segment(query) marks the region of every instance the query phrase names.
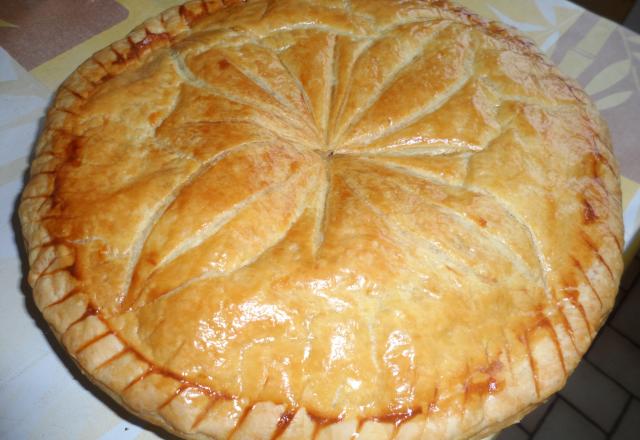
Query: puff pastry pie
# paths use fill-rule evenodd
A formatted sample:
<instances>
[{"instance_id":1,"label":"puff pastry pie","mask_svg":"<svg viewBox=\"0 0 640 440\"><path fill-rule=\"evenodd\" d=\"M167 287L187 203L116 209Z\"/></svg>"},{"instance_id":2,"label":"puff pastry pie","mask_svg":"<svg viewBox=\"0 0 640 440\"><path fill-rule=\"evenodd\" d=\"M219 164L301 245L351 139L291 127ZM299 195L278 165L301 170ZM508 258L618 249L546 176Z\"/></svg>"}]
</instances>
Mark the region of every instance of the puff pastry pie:
<instances>
[{"instance_id":1,"label":"puff pastry pie","mask_svg":"<svg viewBox=\"0 0 640 440\"><path fill-rule=\"evenodd\" d=\"M49 112L20 207L35 302L70 355L96 384L135 414L186 438L283 439L414 439L483 437L513 423L563 385L612 307L622 267L619 174L605 123L577 84L560 73L524 37L445 1L337 0L195 1L167 11L87 60L62 85Z\"/></svg>"}]
</instances>

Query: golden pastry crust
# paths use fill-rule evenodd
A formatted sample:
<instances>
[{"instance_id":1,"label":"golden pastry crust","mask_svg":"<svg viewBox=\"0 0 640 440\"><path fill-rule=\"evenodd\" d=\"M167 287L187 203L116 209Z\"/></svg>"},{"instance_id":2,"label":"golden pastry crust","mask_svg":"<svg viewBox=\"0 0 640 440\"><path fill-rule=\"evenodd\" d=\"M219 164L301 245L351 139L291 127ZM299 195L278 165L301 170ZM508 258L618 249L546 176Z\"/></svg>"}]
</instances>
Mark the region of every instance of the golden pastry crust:
<instances>
[{"instance_id":1,"label":"golden pastry crust","mask_svg":"<svg viewBox=\"0 0 640 440\"><path fill-rule=\"evenodd\" d=\"M47 118L20 207L35 302L63 344L89 378L134 413L185 438L358 438L480 438L514 422L563 385L612 307L621 271L621 201L618 170L606 126L583 91L554 67L522 36L443 1L196 1L166 11L85 62L61 86Z\"/></svg>"}]
</instances>

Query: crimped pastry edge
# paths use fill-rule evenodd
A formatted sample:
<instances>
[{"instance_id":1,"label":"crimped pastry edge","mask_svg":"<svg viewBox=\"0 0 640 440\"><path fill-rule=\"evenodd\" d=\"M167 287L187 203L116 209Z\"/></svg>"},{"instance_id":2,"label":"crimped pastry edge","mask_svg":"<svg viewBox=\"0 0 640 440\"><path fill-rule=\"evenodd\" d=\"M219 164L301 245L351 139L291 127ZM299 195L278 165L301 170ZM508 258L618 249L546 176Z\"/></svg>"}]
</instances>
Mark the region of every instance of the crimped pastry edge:
<instances>
[{"instance_id":1,"label":"crimped pastry edge","mask_svg":"<svg viewBox=\"0 0 640 440\"><path fill-rule=\"evenodd\" d=\"M56 337L64 346L85 375L119 404L138 416L185 438L204 439L213 437L199 431L188 432L176 426L176 418L189 418L187 407L173 416L162 415L160 411L144 412L133 407L109 382L113 378L97 378L91 370L91 361L80 356L84 350L73 350L64 337L69 328L94 316L99 316L86 301L77 297L73 305L62 302L60 310L44 309L51 303L60 300L51 284L72 282L58 279L43 283L47 268L60 264L69 273L61 277L73 276L68 269L69 250L57 245L46 245L49 240L47 231L39 221L38 214L47 207L53 188L53 175L59 158L43 154L50 145L53 132L63 129L69 108L77 101L88 97L98 84L143 61L156 49L167 46L172 39L190 33L190 24L201 16L241 2L193 1L171 8L134 29L127 37L96 53L75 70L62 84L48 113L46 125L36 147L36 157L31 168L31 179L23 193L20 208L20 217L29 255L30 272L28 281L33 286L36 303L53 329ZM620 255L613 246L597 249L615 274L612 280L603 275L594 280L606 303L602 313L591 320L592 334L586 328L573 326L573 338L583 342L579 348L580 353L561 353L567 369L562 373L557 367L559 355L549 341L549 336L533 335L530 348L532 359L513 366L519 371L539 376L537 390L515 378L507 383L504 390L486 400L480 407L466 410L461 414L450 414L439 422L441 437L482 438L516 421L564 385L568 373L573 370L605 319L613 303L622 268ZM526 38L500 24L485 21L472 13L443 1L436 1L429 4L443 8L442 13L462 22L478 26L512 44L520 50L547 65L552 65ZM576 94L576 98L584 103L592 119L599 125L598 130L602 143L610 150L611 142L606 124L598 114L590 100L575 82L560 74L554 66L553 70ZM326 423L309 417L307 423L314 423L313 431L328 431L334 423ZM273 430L274 419L256 420L255 432L260 432L260 426ZM403 428L423 416L420 415L400 425L396 431L397 438L416 438L402 436ZM610 196L613 207L620 205L620 196L619 192ZM460 421L464 418L478 420L477 424L464 427ZM255 405L246 412L238 425L242 425L254 409ZM242 437L242 426L236 426L232 432ZM587 270L602 274L603 268L592 267ZM193 385L205 394L209 391L192 384L183 389L189 389ZM218 399L215 392L207 397L213 401ZM616 239L621 240L621 232L616 230ZM532 360L538 365L538 372L534 371ZM594 300L586 297L582 302ZM117 335L111 329L109 335ZM176 380L167 376L166 380Z\"/></svg>"}]
</instances>

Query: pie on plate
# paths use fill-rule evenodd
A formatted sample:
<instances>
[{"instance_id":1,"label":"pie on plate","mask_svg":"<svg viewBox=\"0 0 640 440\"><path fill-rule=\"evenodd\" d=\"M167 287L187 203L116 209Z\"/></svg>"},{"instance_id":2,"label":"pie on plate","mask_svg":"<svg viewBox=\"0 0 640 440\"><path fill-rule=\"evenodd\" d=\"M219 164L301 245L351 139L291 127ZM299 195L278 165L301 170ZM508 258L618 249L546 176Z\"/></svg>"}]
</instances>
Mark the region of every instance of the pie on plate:
<instances>
[{"instance_id":1,"label":"pie on plate","mask_svg":"<svg viewBox=\"0 0 640 440\"><path fill-rule=\"evenodd\" d=\"M61 86L46 119L19 210L29 255L29 278L36 304L71 357L91 380L133 413L185 438L286 439L372 439L481 438L515 422L563 385L612 308L621 272L621 199L618 168L605 124L580 86L560 73L525 37L445 1L339 0L196 1L165 11L83 63Z\"/></svg>"}]
</instances>

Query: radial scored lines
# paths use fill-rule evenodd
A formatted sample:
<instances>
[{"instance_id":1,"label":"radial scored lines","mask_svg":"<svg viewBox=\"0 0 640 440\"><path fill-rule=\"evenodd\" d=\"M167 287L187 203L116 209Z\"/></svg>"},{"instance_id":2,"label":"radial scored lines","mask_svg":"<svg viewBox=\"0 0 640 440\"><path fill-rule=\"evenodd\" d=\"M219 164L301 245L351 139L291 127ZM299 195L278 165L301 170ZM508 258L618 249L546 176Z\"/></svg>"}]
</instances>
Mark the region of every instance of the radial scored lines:
<instances>
[{"instance_id":1,"label":"radial scored lines","mask_svg":"<svg viewBox=\"0 0 640 440\"><path fill-rule=\"evenodd\" d=\"M474 186L470 189L490 198L497 204L514 220L523 227L529 236L531 244L536 256L540 272L540 279L542 280L545 291L549 300L556 299L548 285L547 275L548 267L545 256L541 249L541 247L535 234L531 227L525 222L513 211L509 205L504 202L498 197L489 191Z\"/></svg>"},{"instance_id":2,"label":"radial scored lines","mask_svg":"<svg viewBox=\"0 0 640 440\"><path fill-rule=\"evenodd\" d=\"M374 375L379 376L382 370L379 363L380 356L378 348L378 344L379 344L376 330L380 322L379 318L382 306L379 299L376 304L376 309L374 313L368 314L362 314L366 322L366 326L369 337L370 347L370 358L371 364L374 368Z\"/></svg>"},{"instance_id":3,"label":"radial scored lines","mask_svg":"<svg viewBox=\"0 0 640 440\"><path fill-rule=\"evenodd\" d=\"M354 119L343 136L344 142L347 146L355 146L365 143L371 138L408 121L412 121L416 114L422 112L428 114L447 102L460 89L465 85L472 72L471 63L473 58L469 54L473 49L470 42L470 32L466 31L455 35L455 41L451 41L447 44L441 41L434 42L421 57L409 66L397 73L397 78L382 91L364 112ZM453 26L440 33L449 35L453 33ZM429 136L438 138L437 130ZM453 37L441 38L446 41ZM444 124L441 129L447 129Z\"/></svg>"},{"instance_id":4,"label":"radial scored lines","mask_svg":"<svg viewBox=\"0 0 640 440\"><path fill-rule=\"evenodd\" d=\"M303 106L301 107L310 117L313 121L313 104L311 99L300 79L282 57L282 52L289 48L291 46L280 47L276 47L266 44L265 38L264 38L253 43L257 48L261 49L270 54L274 57L273 61L278 63L279 67L282 68L296 89L301 99ZM305 116L305 124L309 127L315 138L320 139L322 136L318 126L310 123ZM277 133L270 128L265 128L268 130L273 132L275 136L282 137ZM295 102L296 98L290 97L291 101ZM325 31L330 32L330 28ZM299 108L296 112L300 112Z\"/></svg>"},{"instance_id":5,"label":"radial scored lines","mask_svg":"<svg viewBox=\"0 0 640 440\"><path fill-rule=\"evenodd\" d=\"M345 104L351 90L351 84L353 69L357 61L364 52L380 39L357 40L353 40L338 36L336 41L334 65L334 73L335 83L332 92L332 103L328 122L329 134L329 139L335 138L335 130L337 126L337 122L343 113ZM327 145L331 145L330 141Z\"/></svg>"},{"instance_id":6,"label":"radial scored lines","mask_svg":"<svg viewBox=\"0 0 640 440\"><path fill-rule=\"evenodd\" d=\"M162 257L157 263L154 271L149 274L150 278L157 270L161 270L166 265L181 255L197 246L220 230L223 226L233 219L236 215L246 207L264 195L273 190L274 184L263 189L242 200L228 209L228 210L218 214L214 220L200 229L198 234L187 239L181 242L181 246L173 249L172 251Z\"/></svg>"},{"instance_id":7,"label":"radial scored lines","mask_svg":"<svg viewBox=\"0 0 640 440\"><path fill-rule=\"evenodd\" d=\"M278 61L282 67L286 70L290 77L293 81L307 106L308 109L311 109L312 107L311 101L305 89L301 83L299 79L291 70L287 65L282 58L280 53L275 52ZM268 50L272 50L272 49L264 47Z\"/></svg>"},{"instance_id":8,"label":"radial scored lines","mask_svg":"<svg viewBox=\"0 0 640 440\"><path fill-rule=\"evenodd\" d=\"M361 38L362 35L352 31L345 29L341 29L337 27L333 27L330 25L317 24L301 23L296 24L291 24L286 26L286 28L278 28L269 33L264 36L269 37L275 33L280 32L284 30L289 31L315 31L342 36L353 38Z\"/></svg>"},{"instance_id":9,"label":"radial scored lines","mask_svg":"<svg viewBox=\"0 0 640 440\"><path fill-rule=\"evenodd\" d=\"M155 119L151 121L154 126L154 131L153 136L154 140L157 136L158 131L165 123L175 112L182 99L183 89L181 86L178 91L175 95L171 107L164 117L159 120L155 120Z\"/></svg>"},{"instance_id":10,"label":"radial scored lines","mask_svg":"<svg viewBox=\"0 0 640 440\"><path fill-rule=\"evenodd\" d=\"M158 132L175 112L182 98L184 89L180 87L179 91L176 95L171 109L162 120L156 123L154 129L153 141L148 143L153 148L155 148L174 154L182 159L198 161L198 159L190 153L172 147L169 143L165 142L160 138L158 136Z\"/></svg>"},{"instance_id":11,"label":"radial scored lines","mask_svg":"<svg viewBox=\"0 0 640 440\"><path fill-rule=\"evenodd\" d=\"M291 76L295 78L305 92L304 96L308 99L309 109L315 121L319 135L319 143L323 144L327 126L332 84L332 67L336 41L336 37L334 33L312 31L284 31L262 42L277 52L280 60Z\"/></svg>"},{"instance_id":12,"label":"radial scored lines","mask_svg":"<svg viewBox=\"0 0 640 440\"><path fill-rule=\"evenodd\" d=\"M194 277L188 279L167 291L159 293L154 293L152 301L160 297L167 298L180 292L192 285L205 280L222 276L228 276L246 267L250 266L276 246L285 238L299 217L300 212L290 223L281 235L276 239L274 243L271 243L260 252L255 254L249 259L234 267L230 271L222 272L214 268ZM137 302L131 309L141 308L150 303L150 301ZM163 268L159 267L158 269L150 274L149 278L153 277L156 272ZM171 262L168 260L165 265ZM179 257L175 255L174 259Z\"/></svg>"},{"instance_id":13,"label":"radial scored lines","mask_svg":"<svg viewBox=\"0 0 640 440\"><path fill-rule=\"evenodd\" d=\"M348 65L341 66L344 71L344 77L340 78L336 75L337 81L336 88L334 88L334 95L338 95L333 100L333 105L331 119L331 123L332 137L330 145L335 146L337 135L343 131L338 132L339 126L339 122L343 115L352 90L353 77L354 69L363 55L367 54L370 48L384 39L387 35L382 35L375 38L370 39L353 48Z\"/></svg>"},{"instance_id":14,"label":"radial scored lines","mask_svg":"<svg viewBox=\"0 0 640 440\"><path fill-rule=\"evenodd\" d=\"M384 158L437 157L448 156L470 152L473 153L483 150L489 146L494 139L489 140L487 144L480 145L472 144L457 139L445 138L439 139L428 139L426 143L430 146L419 146L407 148L397 148L399 149L385 147L368 149L367 148L357 149L344 148L336 151L339 155L378 158L382 159Z\"/></svg>"},{"instance_id":15,"label":"radial scored lines","mask_svg":"<svg viewBox=\"0 0 640 440\"><path fill-rule=\"evenodd\" d=\"M173 50L171 56L177 71L185 83L208 94L219 97L254 111L257 125L268 131L276 132L280 131L280 137L308 146L313 145L312 139L317 136L317 130L310 130L310 126L304 119L300 119L298 114L291 112L276 100L274 96L261 88L250 79L242 74L242 78L248 81L253 87L267 98L263 101L260 96L256 99L250 99L255 94L245 91L246 97L231 93L226 89L220 88L196 76L188 66L182 56ZM220 60L218 70L211 66L210 73L217 76L218 81L224 78L224 70L231 66L226 60ZM273 100L271 104L266 101ZM231 83L228 88L232 87ZM309 137L312 132L313 136Z\"/></svg>"},{"instance_id":16,"label":"radial scored lines","mask_svg":"<svg viewBox=\"0 0 640 440\"><path fill-rule=\"evenodd\" d=\"M521 255L514 251L496 235L490 233L485 227L481 227L478 223L454 209L442 203L437 203L437 201L426 202L425 205L442 212L452 217L462 226L467 230L482 237L492 244L493 248L514 264L522 274L532 282L541 281L540 277L536 277L532 276L529 266ZM447 182L441 183L427 176L412 171L402 167L391 167L394 171L427 180L437 185L453 186ZM403 191L410 192L409 188L403 188Z\"/></svg>"},{"instance_id":17,"label":"radial scored lines","mask_svg":"<svg viewBox=\"0 0 640 440\"><path fill-rule=\"evenodd\" d=\"M346 181L345 184L349 189L375 216L407 246L410 248L417 246L426 251L432 256L436 258L445 264L449 264L457 268L460 272L473 274L481 280L483 278L477 274L475 269L452 257L435 243L426 238L417 236L389 219L387 215L373 204L367 196Z\"/></svg>"},{"instance_id":18,"label":"radial scored lines","mask_svg":"<svg viewBox=\"0 0 640 440\"><path fill-rule=\"evenodd\" d=\"M152 230L154 226L169 206L178 196L182 188L190 181L194 174L193 172L179 185L173 190L170 196L163 200L154 213L149 218L145 226L139 235L135 240L131 252L130 262L127 266L125 278L126 281L123 289L118 296L117 302L121 304L125 301L129 294L135 268L142 252L144 244Z\"/></svg>"},{"instance_id":19,"label":"radial scored lines","mask_svg":"<svg viewBox=\"0 0 640 440\"><path fill-rule=\"evenodd\" d=\"M172 147L171 143L167 142L167 140L162 138L156 137L153 142L149 142L149 147L153 148L173 154L177 156L181 159L188 160L192 160L198 163L198 158L192 154L188 152L177 150Z\"/></svg>"},{"instance_id":20,"label":"radial scored lines","mask_svg":"<svg viewBox=\"0 0 640 440\"><path fill-rule=\"evenodd\" d=\"M172 148L172 145L164 140L156 137L153 142L149 142L148 145L152 148L166 152L175 155L181 159L188 160L198 161L198 158L191 154L190 153Z\"/></svg>"},{"instance_id":21,"label":"radial scored lines","mask_svg":"<svg viewBox=\"0 0 640 440\"><path fill-rule=\"evenodd\" d=\"M541 248L541 246L532 228L524 221L505 203L498 197L491 192L477 187L473 187L474 190L494 199L512 218L523 226L529 235L531 243L535 252L539 267L540 275L547 298L549 302L560 316L564 326L567 330L572 341L573 346L577 348L573 334L574 330L571 326L570 322L565 313L549 283L548 276L548 264L545 262L546 258ZM579 311L584 321L589 334L593 334L592 326L587 316L583 306L577 298L570 298L572 306Z\"/></svg>"},{"instance_id":22,"label":"radial scored lines","mask_svg":"<svg viewBox=\"0 0 640 440\"><path fill-rule=\"evenodd\" d=\"M491 232L495 224L487 225L487 220L482 219L482 215L478 213L479 219L473 219L453 207L441 202L436 198L423 202L423 207L448 217L451 221L451 226L455 224L470 235L481 242L477 245L469 243L469 246L485 249L492 249L496 255L501 255L505 260L510 262L519 273L532 285L542 281L539 277L532 275L530 266L518 250L514 250L504 238ZM467 191L464 187L452 185L448 182L441 182L431 177L400 166L393 165L389 166L381 161L361 158L361 160L381 166L399 174L424 180L435 186L442 186L460 189ZM400 191L408 196L424 199L424 195L416 191L412 191L409 186L399 186L393 191ZM463 206L458 206L458 209L463 209Z\"/></svg>"},{"instance_id":23,"label":"radial scored lines","mask_svg":"<svg viewBox=\"0 0 640 440\"><path fill-rule=\"evenodd\" d=\"M167 261L160 267L156 266L152 258L154 254L153 246L149 252L150 259L145 265L139 276L137 298L132 296L128 304L130 309L144 306L167 294L174 293L197 281L232 273L254 263L259 258L284 239L305 210L310 192L315 179L308 167L304 167L284 181L277 182L257 195L240 210L233 210L226 223L208 237L198 237L198 244L187 249L181 245L173 259Z\"/></svg>"},{"instance_id":24,"label":"radial scored lines","mask_svg":"<svg viewBox=\"0 0 640 440\"><path fill-rule=\"evenodd\" d=\"M285 107L292 111L300 110L294 107L293 104L286 99L280 94L271 88L267 82L262 78L257 75L246 67L238 63L231 63L231 65L239 71L242 75L264 91L268 94L272 96L281 104Z\"/></svg>"},{"instance_id":25,"label":"radial scored lines","mask_svg":"<svg viewBox=\"0 0 640 440\"><path fill-rule=\"evenodd\" d=\"M474 73L472 69L468 69L466 73L462 76L446 90L435 97L433 101L429 102L419 111L414 115L393 125L382 131L373 135L368 135L349 140L348 145L359 144L368 144L398 132L403 129L408 127L442 108L455 95L467 85ZM440 143L447 146L440 147L440 152L435 154L446 154L449 147L452 153L467 150L475 151L483 149L483 147L452 139L429 139L436 144ZM429 147L426 149L433 149L433 147Z\"/></svg>"},{"instance_id":26,"label":"radial scored lines","mask_svg":"<svg viewBox=\"0 0 640 440\"><path fill-rule=\"evenodd\" d=\"M196 77L186 64L184 58L173 49L171 52L171 57L178 73L182 78L184 82L200 89L205 90L217 95L223 96L235 102L246 104L240 99L234 99L201 79Z\"/></svg>"},{"instance_id":27,"label":"radial scored lines","mask_svg":"<svg viewBox=\"0 0 640 440\"><path fill-rule=\"evenodd\" d=\"M325 75L324 88L325 86L324 100L325 104L322 116L321 126L323 134L324 145L329 145L329 125L335 85L337 80L336 71L336 56L337 54L336 49L337 37L334 33L331 38L330 49L331 55L329 59L331 63L325 63Z\"/></svg>"},{"instance_id":28,"label":"radial scored lines","mask_svg":"<svg viewBox=\"0 0 640 440\"><path fill-rule=\"evenodd\" d=\"M466 188L460 183L456 183L448 179L442 178L442 174L431 173L421 170L416 167L410 167L405 164L401 164L393 161L393 159L404 158L404 156L387 156L379 155L363 154L358 156L358 159L375 164L396 172L430 182L436 185L444 185L456 188ZM438 154L428 154L432 151L421 152L420 156L432 157L436 160L446 155L446 153ZM467 157L463 159L465 163L470 159ZM455 152L448 156L460 155ZM406 158L410 160L414 158Z\"/></svg>"},{"instance_id":29,"label":"radial scored lines","mask_svg":"<svg viewBox=\"0 0 640 440\"><path fill-rule=\"evenodd\" d=\"M242 124L256 128L264 131L264 141L254 140L250 140L237 145L238 146L245 146L249 144L263 144L269 140L287 143L288 139L283 139L277 131L272 128L265 127L258 122L247 118L230 118L232 119L209 120L199 120L187 122L181 125L185 127L203 125L214 125L233 124L242 125ZM271 135L271 138L267 137Z\"/></svg>"},{"instance_id":30,"label":"radial scored lines","mask_svg":"<svg viewBox=\"0 0 640 440\"><path fill-rule=\"evenodd\" d=\"M295 114L301 112L310 108L302 106L305 101L291 91L290 84L282 80L282 75L287 75L295 87L299 87L290 71L283 66L275 51L253 43L239 47L237 53L233 50L223 50L223 53L231 60L231 64L247 78L267 93L274 97L279 103ZM282 68L281 72L273 72L275 69L274 62L277 62ZM304 119L310 129L315 130L311 120ZM265 56L272 56L272 60L266 61L260 57ZM272 73L277 76L270 78L265 75ZM260 70L263 69L262 76Z\"/></svg>"},{"instance_id":31,"label":"radial scored lines","mask_svg":"<svg viewBox=\"0 0 640 440\"><path fill-rule=\"evenodd\" d=\"M316 255L321 246L324 241L324 232L326 228L327 215L329 207L329 197L331 189L331 177L327 164L324 174L324 178L320 180L320 190L317 191L317 195L316 220L314 227L313 248L313 254Z\"/></svg>"},{"instance_id":32,"label":"radial scored lines","mask_svg":"<svg viewBox=\"0 0 640 440\"><path fill-rule=\"evenodd\" d=\"M212 157L210 160L205 162L176 187L168 198L166 198L153 215L149 217L147 224L143 229L139 237L135 240L135 244L132 248L130 262L127 268L126 277L127 281L124 288L119 297L119 302L122 303L130 294L135 269L138 265L145 244L154 227L171 204L177 199L181 192L187 185L220 160L228 155L234 150L242 147L245 145L240 145L227 150L223 151Z\"/></svg>"},{"instance_id":33,"label":"radial scored lines","mask_svg":"<svg viewBox=\"0 0 640 440\"><path fill-rule=\"evenodd\" d=\"M414 64L417 59L424 55L437 36L447 27L448 23L421 23L415 25L421 30L417 32L411 28L398 30L398 35L386 34L379 38L372 41L359 55L354 61L349 78L348 91L344 96L344 102L340 104L340 111L336 120L337 124L333 130L333 138L330 144L335 147L342 144L343 135L364 116L369 109L376 103L383 94L397 79L401 72ZM389 59L390 54L394 54L397 59Z\"/></svg>"}]
</instances>

